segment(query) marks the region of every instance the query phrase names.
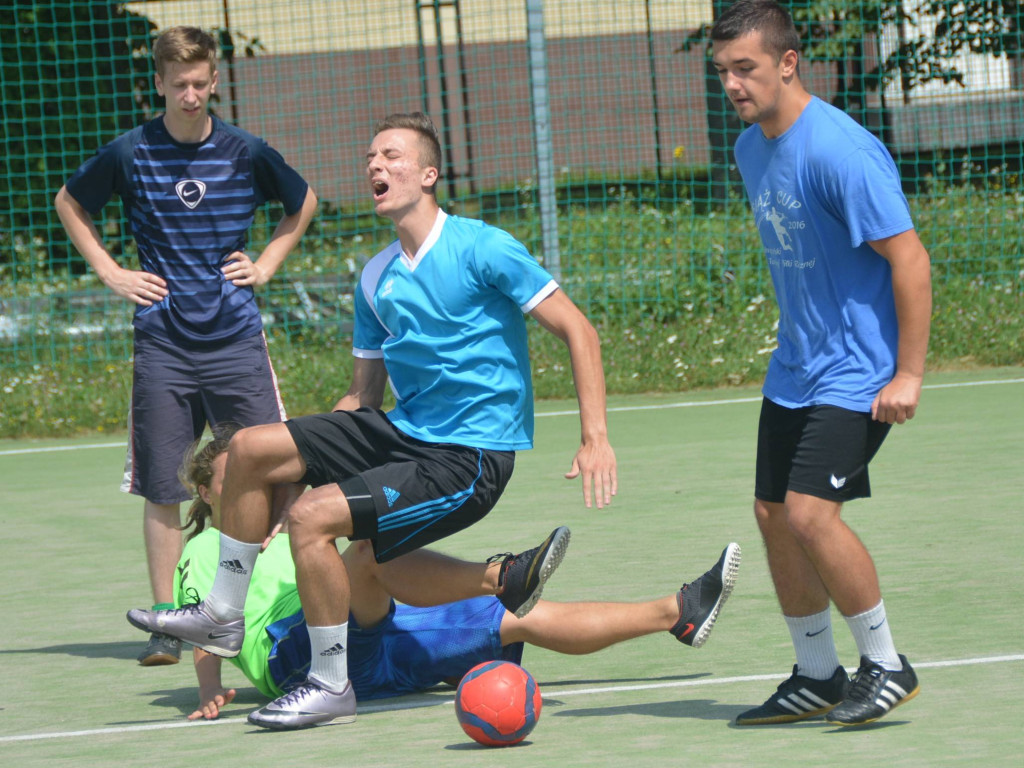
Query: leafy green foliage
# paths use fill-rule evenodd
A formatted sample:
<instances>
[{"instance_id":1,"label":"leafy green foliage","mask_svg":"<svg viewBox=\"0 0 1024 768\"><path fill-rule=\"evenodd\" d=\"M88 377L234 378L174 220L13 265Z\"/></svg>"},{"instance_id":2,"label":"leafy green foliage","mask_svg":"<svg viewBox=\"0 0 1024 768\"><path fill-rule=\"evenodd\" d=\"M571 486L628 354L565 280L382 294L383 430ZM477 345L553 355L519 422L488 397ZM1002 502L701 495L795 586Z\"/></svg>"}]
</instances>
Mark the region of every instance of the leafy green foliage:
<instances>
[{"instance_id":1,"label":"leafy green foliage","mask_svg":"<svg viewBox=\"0 0 1024 768\"><path fill-rule=\"evenodd\" d=\"M53 196L69 174L101 144L148 118L153 110L152 62L149 53L151 22L127 10L122 3L105 2L47 3L16 2L0 5L0 26L4 36L0 82L5 140L0 159L0 177L6 182L0 194L0 276L13 283L72 262L82 268L81 259L68 259L63 232L52 211Z\"/></svg>"},{"instance_id":2,"label":"leafy green foliage","mask_svg":"<svg viewBox=\"0 0 1024 768\"><path fill-rule=\"evenodd\" d=\"M887 31L898 31L898 44L886 58L863 72L854 73L861 89L876 90L897 79L907 91L934 80L963 84L963 74L957 67L956 57L962 53L985 54L1000 57L1019 57L1024 51L1024 22L1020 0L915 0L897 3L874 0L852 3L835 0L781 0L789 8L802 40L802 55L810 61L836 62L843 66L850 61L863 61L865 42L876 42ZM709 24L686 36L680 48L685 50L710 40Z\"/></svg>"}]
</instances>

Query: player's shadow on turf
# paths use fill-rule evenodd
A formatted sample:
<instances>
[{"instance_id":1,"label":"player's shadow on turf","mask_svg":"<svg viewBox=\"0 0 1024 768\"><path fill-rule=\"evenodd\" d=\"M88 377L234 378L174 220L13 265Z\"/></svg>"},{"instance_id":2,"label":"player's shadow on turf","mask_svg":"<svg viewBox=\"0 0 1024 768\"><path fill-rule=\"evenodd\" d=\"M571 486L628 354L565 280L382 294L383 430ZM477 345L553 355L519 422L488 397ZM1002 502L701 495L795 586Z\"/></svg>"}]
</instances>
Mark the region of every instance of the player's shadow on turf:
<instances>
[{"instance_id":1,"label":"player's shadow on turf","mask_svg":"<svg viewBox=\"0 0 1024 768\"><path fill-rule=\"evenodd\" d=\"M462 742L446 745L443 749L454 751L471 751L469 752L484 750L492 751L495 748L471 741L469 742ZM529 738L515 744L505 746L501 748L503 753L509 750L530 746L533 743Z\"/></svg>"},{"instance_id":2,"label":"player's shadow on turf","mask_svg":"<svg viewBox=\"0 0 1024 768\"><path fill-rule=\"evenodd\" d=\"M614 717L626 714L665 718L680 718L721 721L731 721L748 707L733 705L724 705L708 699L690 699L684 698L652 703L619 705L610 707L568 708L562 700L544 698L545 713L555 717ZM560 707L556 711L550 712L549 707Z\"/></svg>"},{"instance_id":3,"label":"player's shadow on turf","mask_svg":"<svg viewBox=\"0 0 1024 768\"><path fill-rule=\"evenodd\" d=\"M577 686L606 685L629 683L644 683L673 682L694 680L710 676L709 671L687 675L676 675L656 677L645 676L645 677L586 679L573 678L566 680L556 680L546 679L541 682L542 692L556 687L565 688Z\"/></svg>"},{"instance_id":4,"label":"player's shadow on turf","mask_svg":"<svg viewBox=\"0 0 1024 768\"><path fill-rule=\"evenodd\" d=\"M141 692L137 695L145 700L145 707L153 706L177 710L183 718L197 710L197 695L195 686L185 686L181 688ZM245 688L236 688L236 695L233 701L221 710L221 716L225 718L248 713L266 704L267 700L256 688L247 687ZM151 723L151 717L146 719L111 722L107 724L112 727Z\"/></svg>"},{"instance_id":5,"label":"player's shadow on turf","mask_svg":"<svg viewBox=\"0 0 1024 768\"><path fill-rule=\"evenodd\" d=\"M124 642L86 643L80 643L20 649L6 649L0 650L0 655L15 654L36 654L40 653L76 656L96 659L100 658L127 659L135 661L141 647L138 641Z\"/></svg>"},{"instance_id":6,"label":"player's shadow on turf","mask_svg":"<svg viewBox=\"0 0 1024 768\"><path fill-rule=\"evenodd\" d=\"M850 734L863 733L891 727L907 725L912 721L908 720L887 720L856 726L838 726L823 720L821 724L830 728L829 733L839 733Z\"/></svg>"}]
</instances>

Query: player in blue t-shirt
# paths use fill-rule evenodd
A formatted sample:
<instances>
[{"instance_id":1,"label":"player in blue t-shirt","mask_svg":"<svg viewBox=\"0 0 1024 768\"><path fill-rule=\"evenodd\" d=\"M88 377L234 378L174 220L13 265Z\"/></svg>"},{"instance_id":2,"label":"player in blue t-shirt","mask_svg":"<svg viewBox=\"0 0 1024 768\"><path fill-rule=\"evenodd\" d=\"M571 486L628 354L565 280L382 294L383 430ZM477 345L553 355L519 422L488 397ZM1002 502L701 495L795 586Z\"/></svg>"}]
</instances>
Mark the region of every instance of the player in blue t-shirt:
<instances>
[{"instance_id":1,"label":"player in blue t-shirt","mask_svg":"<svg viewBox=\"0 0 1024 768\"><path fill-rule=\"evenodd\" d=\"M190 497L176 476L182 455L207 425L227 420L247 425L279 422L285 417L252 289L269 281L301 237L316 210L317 200L307 183L265 141L215 118L206 107L218 84L215 39L196 27L174 27L163 32L153 45L156 91L167 99L164 114L112 140L76 171L55 198L56 209L72 242L101 279L116 294L135 303L133 385L129 420L130 438L122 490L144 497L144 534L151 587L158 608L171 605L174 570L182 550L179 504ZM138 248L139 270L122 267L108 251L92 219L116 193ZM245 253L246 236L257 208L270 199L281 201L285 214L258 259ZM155 635L138 659L145 665L176 663L181 655L179 641Z\"/></svg>"},{"instance_id":2,"label":"player in blue t-shirt","mask_svg":"<svg viewBox=\"0 0 1024 768\"><path fill-rule=\"evenodd\" d=\"M377 214L392 220L399 238L366 264L356 291L353 381L333 412L243 430L232 440L225 483L219 570L208 597L191 612L131 612L134 625L171 634L222 656L235 656L244 636L243 617L246 591L259 548L272 531L269 490L274 483L301 482L315 487L292 505L288 515L291 549L313 654L309 677L297 694L282 697L250 716L253 723L270 728L293 728L355 717L355 696L346 671L350 579L334 543L338 537L372 541L376 559L385 567L396 558L471 525L491 511L511 476L516 450L532 447L532 394L524 312L567 343L580 407L581 443L566 478L582 477L585 504L604 507L616 492L616 463L607 432L603 368L597 331L542 267L508 234L482 223L444 214L435 198L441 155L436 129L426 114L395 114L378 123L366 158L367 178ZM496 592L505 606L521 617L532 607L568 544L568 529L558 528L536 549L484 565L466 564L424 571L423 589L437 592L431 603ZM388 415L379 410L389 379L398 405Z\"/></svg>"},{"instance_id":3,"label":"player in blue t-shirt","mask_svg":"<svg viewBox=\"0 0 1024 768\"><path fill-rule=\"evenodd\" d=\"M772 0L739 0L728 7L712 28L713 61L727 94L742 119L751 124L736 141L735 154L759 230L779 304L778 344L767 370L758 438L754 507L778 597L795 646L797 662L792 676L761 706L738 715L738 725L791 722L826 713L828 721L846 726L871 722L916 695L920 687L910 663L894 648L875 566L865 546L840 517L844 501L869 496L868 465L892 425L913 417L920 399L931 313L930 258L915 232L895 164L883 145L855 121L807 92L798 77L799 39L789 12ZM835 650L830 617L830 599L844 615L860 651L860 666L851 685Z\"/></svg>"}]
</instances>

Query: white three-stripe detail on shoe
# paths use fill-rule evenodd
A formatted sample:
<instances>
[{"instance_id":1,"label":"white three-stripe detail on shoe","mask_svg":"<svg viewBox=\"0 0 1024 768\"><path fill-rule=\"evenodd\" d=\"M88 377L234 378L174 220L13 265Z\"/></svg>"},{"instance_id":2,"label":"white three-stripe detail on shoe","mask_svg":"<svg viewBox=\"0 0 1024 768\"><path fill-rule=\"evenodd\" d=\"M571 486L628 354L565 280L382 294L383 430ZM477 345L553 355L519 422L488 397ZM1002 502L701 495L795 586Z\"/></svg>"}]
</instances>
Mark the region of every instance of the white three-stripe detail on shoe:
<instances>
[{"instance_id":1,"label":"white three-stripe detail on shoe","mask_svg":"<svg viewBox=\"0 0 1024 768\"><path fill-rule=\"evenodd\" d=\"M907 691L903 688L890 680L885 685L876 698L875 703L879 706L888 711L901 700L907 696Z\"/></svg>"},{"instance_id":2,"label":"white three-stripe detail on shoe","mask_svg":"<svg viewBox=\"0 0 1024 768\"><path fill-rule=\"evenodd\" d=\"M791 693L785 698L779 698L778 704L796 714L801 714L825 707L830 706L830 703L822 699L806 688L802 688L798 693Z\"/></svg>"}]
</instances>

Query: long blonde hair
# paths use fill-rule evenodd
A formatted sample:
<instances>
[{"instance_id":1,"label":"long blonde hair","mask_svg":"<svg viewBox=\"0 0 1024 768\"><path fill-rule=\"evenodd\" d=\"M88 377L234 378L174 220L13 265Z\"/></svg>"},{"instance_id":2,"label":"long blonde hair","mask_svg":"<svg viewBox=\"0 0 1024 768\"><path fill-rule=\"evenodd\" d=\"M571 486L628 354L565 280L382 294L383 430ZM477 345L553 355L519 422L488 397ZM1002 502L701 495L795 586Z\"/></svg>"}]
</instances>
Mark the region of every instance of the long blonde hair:
<instances>
[{"instance_id":1,"label":"long blonde hair","mask_svg":"<svg viewBox=\"0 0 1024 768\"><path fill-rule=\"evenodd\" d=\"M199 486L210 487L213 473L213 463L216 458L227 451L231 439L241 426L233 424L221 424L214 428L212 438L200 447L202 439L195 441L189 448L178 474L180 480L194 497L187 514L186 520L181 530L185 531L195 528L185 536L187 542L204 530L212 515L212 509L199 493Z\"/></svg>"}]
</instances>

